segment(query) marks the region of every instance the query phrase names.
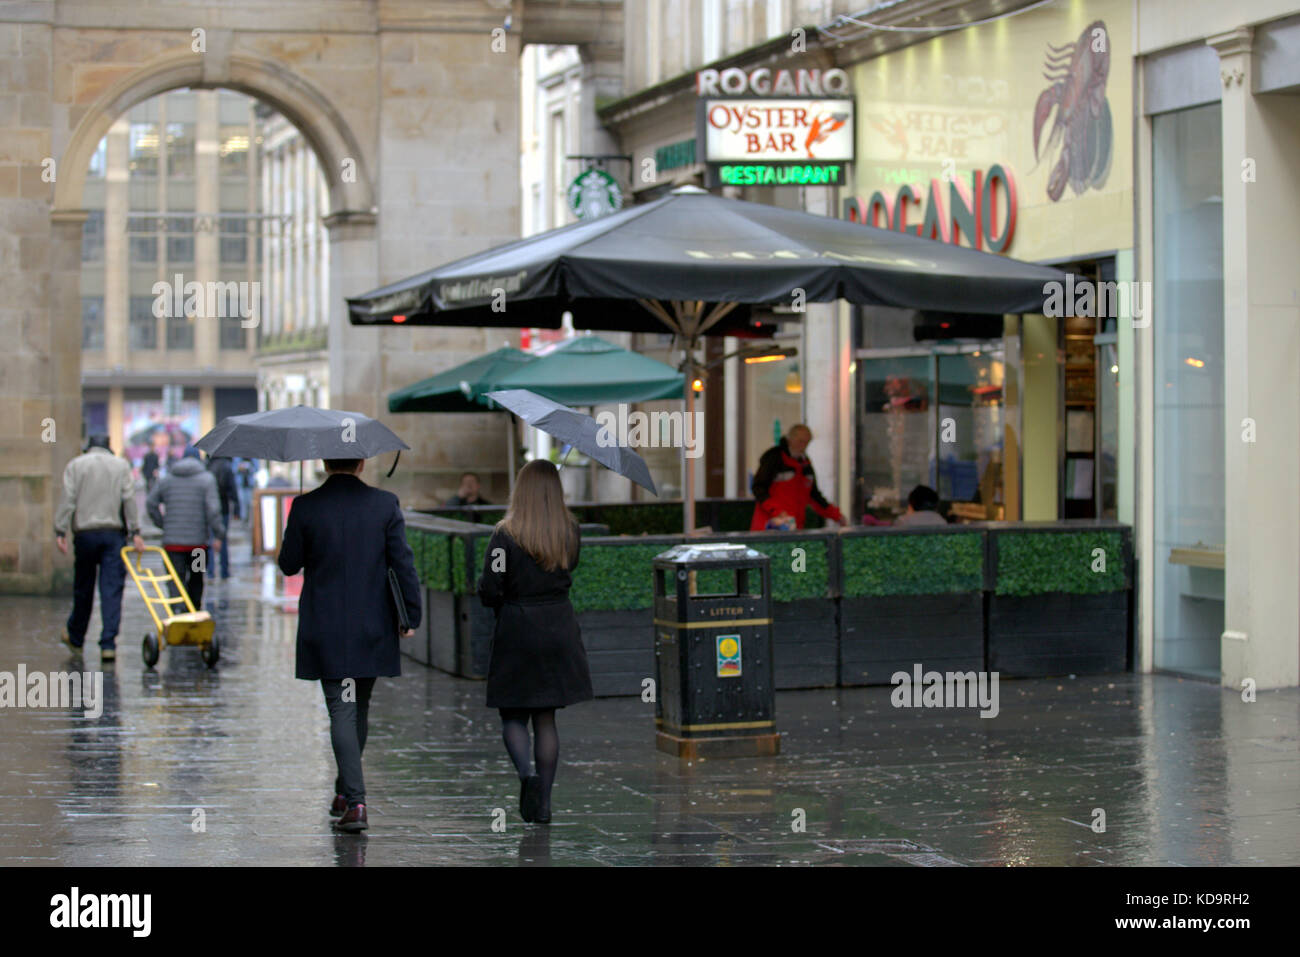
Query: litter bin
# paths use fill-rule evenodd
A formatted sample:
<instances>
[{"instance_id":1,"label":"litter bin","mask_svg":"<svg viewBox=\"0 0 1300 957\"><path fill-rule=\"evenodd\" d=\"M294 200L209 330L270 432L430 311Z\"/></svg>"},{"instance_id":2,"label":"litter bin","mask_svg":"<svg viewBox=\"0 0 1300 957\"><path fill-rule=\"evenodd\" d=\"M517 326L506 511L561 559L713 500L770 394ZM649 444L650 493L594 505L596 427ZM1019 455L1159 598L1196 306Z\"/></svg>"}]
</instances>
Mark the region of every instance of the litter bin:
<instances>
[{"instance_id":1,"label":"litter bin","mask_svg":"<svg viewBox=\"0 0 1300 957\"><path fill-rule=\"evenodd\" d=\"M680 757L773 755L779 752L779 735L775 729L769 557L744 544L677 544L653 560L655 605L656 707L657 748Z\"/></svg>"}]
</instances>

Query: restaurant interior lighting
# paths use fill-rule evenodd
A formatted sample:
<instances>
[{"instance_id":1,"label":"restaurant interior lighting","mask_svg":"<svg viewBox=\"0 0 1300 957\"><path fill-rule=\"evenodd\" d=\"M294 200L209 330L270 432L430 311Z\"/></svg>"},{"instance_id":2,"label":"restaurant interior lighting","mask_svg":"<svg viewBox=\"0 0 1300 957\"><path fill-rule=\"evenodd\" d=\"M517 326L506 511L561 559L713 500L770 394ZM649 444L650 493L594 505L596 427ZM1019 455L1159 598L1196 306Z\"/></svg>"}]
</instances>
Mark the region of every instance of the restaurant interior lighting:
<instances>
[{"instance_id":1,"label":"restaurant interior lighting","mask_svg":"<svg viewBox=\"0 0 1300 957\"><path fill-rule=\"evenodd\" d=\"M797 367L791 369L786 378L785 391L791 394L798 394L802 392L802 388L801 379Z\"/></svg>"},{"instance_id":2,"label":"restaurant interior lighting","mask_svg":"<svg viewBox=\"0 0 1300 957\"><path fill-rule=\"evenodd\" d=\"M1188 357L1185 361L1187 365L1196 368L1203 368L1205 364L1204 360L1202 360L1192 357Z\"/></svg>"},{"instance_id":3,"label":"restaurant interior lighting","mask_svg":"<svg viewBox=\"0 0 1300 957\"><path fill-rule=\"evenodd\" d=\"M773 353L769 354L750 356L744 358L745 364L751 364L786 360L789 357L784 353Z\"/></svg>"}]
</instances>

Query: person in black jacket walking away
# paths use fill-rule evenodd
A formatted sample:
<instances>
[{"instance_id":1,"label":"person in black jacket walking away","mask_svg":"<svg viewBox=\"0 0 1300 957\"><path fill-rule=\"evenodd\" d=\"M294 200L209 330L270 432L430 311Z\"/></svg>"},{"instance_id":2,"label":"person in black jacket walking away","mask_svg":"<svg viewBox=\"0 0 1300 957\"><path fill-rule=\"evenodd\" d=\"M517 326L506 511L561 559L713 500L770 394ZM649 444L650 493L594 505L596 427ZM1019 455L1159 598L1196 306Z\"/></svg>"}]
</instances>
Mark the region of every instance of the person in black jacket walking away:
<instances>
[{"instance_id":1,"label":"person in black jacket walking away","mask_svg":"<svg viewBox=\"0 0 1300 957\"><path fill-rule=\"evenodd\" d=\"M222 522L227 531L216 549L219 559L221 580L229 580L229 525L232 512L237 520L241 517L241 502L235 474L230 457L219 456L211 459L208 467L216 482L220 505Z\"/></svg>"},{"instance_id":2,"label":"person in black jacket walking away","mask_svg":"<svg viewBox=\"0 0 1300 957\"><path fill-rule=\"evenodd\" d=\"M565 506L557 468L550 462L535 459L520 470L508 508L489 541L478 592L482 604L495 610L496 622L488 672L486 705L499 709L505 746L521 781L520 812L526 822L550 823L551 793L558 767L559 743L555 710L594 698L589 669L577 619L568 596L580 551L579 525ZM529 720L533 729L532 754L538 770L534 775L530 763Z\"/></svg>"},{"instance_id":3,"label":"person in black jacket walking away","mask_svg":"<svg viewBox=\"0 0 1300 957\"><path fill-rule=\"evenodd\" d=\"M285 576L303 572L296 646L296 678L321 681L330 720L331 741L338 768L331 814L338 829L354 833L368 827L366 796L361 760L367 736L369 703L376 678L400 676L399 624L387 573L390 567L396 574L411 629L400 633L400 637L410 637L421 622L420 588L399 502L391 492L371 487L359 478L365 460L324 460L327 480L317 489L294 498L277 561Z\"/></svg>"}]
</instances>

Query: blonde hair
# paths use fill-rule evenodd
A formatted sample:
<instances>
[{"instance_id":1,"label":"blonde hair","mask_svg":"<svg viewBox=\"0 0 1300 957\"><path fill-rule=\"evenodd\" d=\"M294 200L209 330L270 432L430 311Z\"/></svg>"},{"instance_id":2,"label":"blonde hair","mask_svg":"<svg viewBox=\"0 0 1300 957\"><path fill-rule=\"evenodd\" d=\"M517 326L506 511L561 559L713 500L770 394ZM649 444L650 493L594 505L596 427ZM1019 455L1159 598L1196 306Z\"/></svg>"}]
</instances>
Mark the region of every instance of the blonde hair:
<instances>
[{"instance_id":1,"label":"blonde hair","mask_svg":"<svg viewBox=\"0 0 1300 957\"><path fill-rule=\"evenodd\" d=\"M577 521L565 506L559 474L554 464L544 460L535 460L526 464L519 472L506 514L496 527L505 531L547 572L572 567L578 542Z\"/></svg>"}]
</instances>

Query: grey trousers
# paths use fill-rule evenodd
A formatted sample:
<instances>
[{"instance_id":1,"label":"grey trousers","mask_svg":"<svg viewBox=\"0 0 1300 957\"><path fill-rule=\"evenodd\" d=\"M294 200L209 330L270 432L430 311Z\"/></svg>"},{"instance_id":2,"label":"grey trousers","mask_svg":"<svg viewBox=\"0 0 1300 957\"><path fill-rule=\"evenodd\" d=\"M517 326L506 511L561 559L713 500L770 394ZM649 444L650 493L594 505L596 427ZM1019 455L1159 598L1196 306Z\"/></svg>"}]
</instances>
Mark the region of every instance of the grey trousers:
<instances>
[{"instance_id":1,"label":"grey trousers","mask_svg":"<svg viewBox=\"0 0 1300 957\"><path fill-rule=\"evenodd\" d=\"M330 718L331 741L338 769L334 793L343 795L351 807L365 802L365 788L361 761L368 731L368 706L376 678L367 678L345 679L355 682L355 693L346 695L354 700L345 700L344 679L322 679L321 682Z\"/></svg>"}]
</instances>

